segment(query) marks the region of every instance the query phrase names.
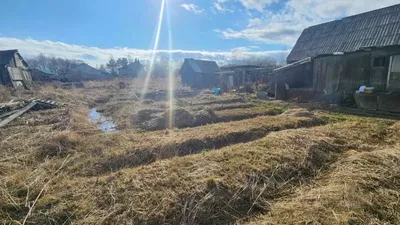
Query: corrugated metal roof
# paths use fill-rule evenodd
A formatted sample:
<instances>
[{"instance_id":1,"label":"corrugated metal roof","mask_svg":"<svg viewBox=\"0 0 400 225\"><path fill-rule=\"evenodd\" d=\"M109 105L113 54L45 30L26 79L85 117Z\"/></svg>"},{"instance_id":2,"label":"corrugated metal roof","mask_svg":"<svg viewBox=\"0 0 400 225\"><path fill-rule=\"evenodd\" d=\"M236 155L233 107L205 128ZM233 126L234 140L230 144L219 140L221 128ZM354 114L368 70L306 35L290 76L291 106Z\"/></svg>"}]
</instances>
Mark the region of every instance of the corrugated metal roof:
<instances>
[{"instance_id":1,"label":"corrugated metal roof","mask_svg":"<svg viewBox=\"0 0 400 225\"><path fill-rule=\"evenodd\" d=\"M310 27L304 30L287 58L287 62L290 63L309 57L314 57L321 54L331 54L335 52L351 52L359 50L362 47L381 47L393 45L400 45L400 4L372 11L348 17L338 20Z\"/></svg>"}]
</instances>

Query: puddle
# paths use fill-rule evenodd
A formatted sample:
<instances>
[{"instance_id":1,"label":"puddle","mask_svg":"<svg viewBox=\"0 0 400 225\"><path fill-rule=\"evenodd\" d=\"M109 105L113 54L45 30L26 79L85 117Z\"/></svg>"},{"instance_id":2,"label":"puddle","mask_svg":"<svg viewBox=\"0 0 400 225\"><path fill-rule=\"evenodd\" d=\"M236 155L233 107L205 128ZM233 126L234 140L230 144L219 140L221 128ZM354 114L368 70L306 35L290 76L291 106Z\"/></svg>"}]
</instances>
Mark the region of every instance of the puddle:
<instances>
[{"instance_id":1,"label":"puddle","mask_svg":"<svg viewBox=\"0 0 400 225\"><path fill-rule=\"evenodd\" d=\"M115 124L110 117L106 117L102 115L98 111L97 113L96 108L91 108L89 114L89 121L97 126L103 131L101 132L113 132L118 131Z\"/></svg>"}]
</instances>

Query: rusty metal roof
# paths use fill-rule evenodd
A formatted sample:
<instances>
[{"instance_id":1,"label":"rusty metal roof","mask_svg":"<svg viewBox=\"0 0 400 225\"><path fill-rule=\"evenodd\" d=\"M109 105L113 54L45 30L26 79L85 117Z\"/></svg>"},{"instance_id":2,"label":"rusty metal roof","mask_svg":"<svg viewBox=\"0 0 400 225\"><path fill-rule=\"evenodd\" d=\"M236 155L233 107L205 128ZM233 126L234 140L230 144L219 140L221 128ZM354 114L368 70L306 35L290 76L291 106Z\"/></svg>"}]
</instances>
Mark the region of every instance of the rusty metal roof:
<instances>
[{"instance_id":1,"label":"rusty metal roof","mask_svg":"<svg viewBox=\"0 0 400 225\"><path fill-rule=\"evenodd\" d=\"M309 57L314 57L323 54L331 54L335 52L352 52L364 47L381 47L395 45L400 45L400 4L364 13L348 17L338 20L310 27L304 30L287 58L287 62L290 63Z\"/></svg>"}]
</instances>

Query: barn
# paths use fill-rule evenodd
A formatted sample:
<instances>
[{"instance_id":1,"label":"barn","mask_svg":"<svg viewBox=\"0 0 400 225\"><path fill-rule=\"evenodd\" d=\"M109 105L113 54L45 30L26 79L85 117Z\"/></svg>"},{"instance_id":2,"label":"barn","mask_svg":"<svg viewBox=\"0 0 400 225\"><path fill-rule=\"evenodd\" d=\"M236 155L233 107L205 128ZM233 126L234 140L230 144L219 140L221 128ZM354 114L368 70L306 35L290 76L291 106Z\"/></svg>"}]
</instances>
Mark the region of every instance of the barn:
<instances>
[{"instance_id":1,"label":"barn","mask_svg":"<svg viewBox=\"0 0 400 225\"><path fill-rule=\"evenodd\" d=\"M344 102L351 98L368 102L364 107L373 110L400 111L400 109L387 109L387 103L396 101L400 92L400 4L348 17L338 20L306 28L301 35L287 58L288 65L274 70L273 74L275 83L279 86L286 84L287 94L284 98L302 98L306 100L320 100L335 103ZM361 86L374 87L374 93L367 95L362 94L354 95ZM277 87L276 91L281 90Z\"/></svg>"},{"instance_id":2,"label":"barn","mask_svg":"<svg viewBox=\"0 0 400 225\"><path fill-rule=\"evenodd\" d=\"M28 65L16 49L14 50L10 50L0 51L0 84L6 86L15 87L13 88L22 87L28 89L32 81L31 75L29 71Z\"/></svg>"},{"instance_id":3,"label":"barn","mask_svg":"<svg viewBox=\"0 0 400 225\"><path fill-rule=\"evenodd\" d=\"M215 87L216 83L217 83L216 78L218 72L221 72L221 70L215 61L211 61L192 59L185 59L183 64L180 70L181 79L183 83L188 85L194 88L210 88Z\"/></svg>"}]
</instances>

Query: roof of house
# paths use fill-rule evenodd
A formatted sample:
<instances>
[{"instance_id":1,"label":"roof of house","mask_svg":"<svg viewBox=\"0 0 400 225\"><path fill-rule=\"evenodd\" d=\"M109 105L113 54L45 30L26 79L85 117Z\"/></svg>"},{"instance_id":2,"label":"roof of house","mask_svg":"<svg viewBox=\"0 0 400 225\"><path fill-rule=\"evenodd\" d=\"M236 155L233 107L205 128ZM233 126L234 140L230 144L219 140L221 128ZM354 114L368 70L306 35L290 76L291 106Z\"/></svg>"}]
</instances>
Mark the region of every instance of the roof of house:
<instances>
[{"instance_id":1,"label":"roof of house","mask_svg":"<svg viewBox=\"0 0 400 225\"><path fill-rule=\"evenodd\" d=\"M31 73L32 79L37 80L48 80L46 79L53 80L58 80L59 78L59 76L55 74L46 72L42 70L35 68L34 67L31 71Z\"/></svg>"},{"instance_id":2,"label":"roof of house","mask_svg":"<svg viewBox=\"0 0 400 225\"><path fill-rule=\"evenodd\" d=\"M249 69L262 68L262 66L254 65L227 65L225 66L221 66L221 70L227 70L242 69Z\"/></svg>"},{"instance_id":3,"label":"roof of house","mask_svg":"<svg viewBox=\"0 0 400 225\"><path fill-rule=\"evenodd\" d=\"M29 66L19 53L17 49L12 49L14 50L8 50L0 51L0 64L2 65L6 65L10 64L12 58L13 58L15 54L16 52L18 56L24 64L25 66Z\"/></svg>"},{"instance_id":4,"label":"roof of house","mask_svg":"<svg viewBox=\"0 0 400 225\"><path fill-rule=\"evenodd\" d=\"M211 61L192 59L185 59L185 62L188 62L189 64L192 68L194 72L199 73L209 73L220 72L221 70L215 61Z\"/></svg>"},{"instance_id":5,"label":"roof of house","mask_svg":"<svg viewBox=\"0 0 400 225\"><path fill-rule=\"evenodd\" d=\"M143 65L139 62L132 62L134 63L130 63L127 65L118 69L118 70L133 69L140 69L144 67L144 65Z\"/></svg>"},{"instance_id":6,"label":"roof of house","mask_svg":"<svg viewBox=\"0 0 400 225\"><path fill-rule=\"evenodd\" d=\"M304 30L287 58L287 62L290 63L309 57L313 57L324 54L331 54L335 52L353 52L365 47L381 47L393 45L400 45L400 4L364 13L344 18L334 21L310 27Z\"/></svg>"},{"instance_id":7,"label":"roof of house","mask_svg":"<svg viewBox=\"0 0 400 225\"><path fill-rule=\"evenodd\" d=\"M86 63L81 63L77 65L70 69L70 72L88 72L90 70L92 72L102 74L107 74L107 73L95 68L91 66Z\"/></svg>"},{"instance_id":8,"label":"roof of house","mask_svg":"<svg viewBox=\"0 0 400 225\"><path fill-rule=\"evenodd\" d=\"M32 70L32 76L34 73L39 74L50 76L57 77L58 75L56 74L47 72L40 69L34 68Z\"/></svg>"}]
</instances>

